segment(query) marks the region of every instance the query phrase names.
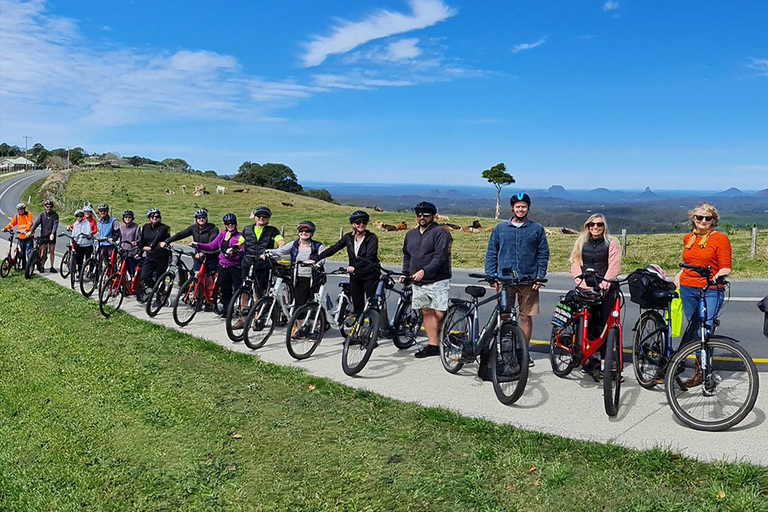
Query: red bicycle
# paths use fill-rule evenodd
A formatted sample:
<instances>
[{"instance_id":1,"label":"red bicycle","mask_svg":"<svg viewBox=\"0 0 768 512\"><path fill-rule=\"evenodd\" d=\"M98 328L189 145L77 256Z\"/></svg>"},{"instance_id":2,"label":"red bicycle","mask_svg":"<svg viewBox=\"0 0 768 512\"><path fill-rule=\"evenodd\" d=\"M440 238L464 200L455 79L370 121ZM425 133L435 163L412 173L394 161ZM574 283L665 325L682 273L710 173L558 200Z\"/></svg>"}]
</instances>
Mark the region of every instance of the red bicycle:
<instances>
[{"instance_id":1,"label":"red bicycle","mask_svg":"<svg viewBox=\"0 0 768 512\"><path fill-rule=\"evenodd\" d=\"M126 295L133 295L144 286L140 278L142 265L138 264L135 269L134 274L131 279L127 272L127 259L134 256L127 255L129 251L118 247L115 251L118 255L115 265L116 271L111 271L113 265L108 265L102 273L99 286L99 308L101 313L104 317L108 318L121 307L123 300Z\"/></svg>"},{"instance_id":2,"label":"red bicycle","mask_svg":"<svg viewBox=\"0 0 768 512\"><path fill-rule=\"evenodd\" d=\"M14 232L11 229L9 236L9 240L10 244L7 256L2 261L0 265L0 275L4 278L8 276L12 268L19 270L23 270L18 241L18 237L14 237ZM13 245L14 238L16 239L17 243L14 249Z\"/></svg>"},{"instance_id":3,"label":"red bicycle","mask_svg":"<svg viewBox=\"0 0 768 512\"><path fill-rule=\"evenodd\" d=\"M601 373L599 366L590 372L597 382L602 378L605 411L610 417L618 414L622 378L623 358L622 344L623 332L620 320L624 299L619 286L623 281L608 281L589 271L577 278L584 279L591 277L599 281L606 281L615 285L615 298L601 333L594 339L589 338L589 329L592 318L591 307L600 307L607 298L598 290L577 288L568 292L557 305L552 320L553 327L550 342L550 360L553 371L558 377L567 377L575 367L581 365L587 372L592 358L605 344L604 369Z\"/></svg>"},{"instance_id":4,"label":"red bicycle","mask_svg":"<svg viewBox=\"0 0 768 512\"><path fill-rule=\"evenodd\" d=\"M198 272L190 277L181 287L179 292L175 298L173 304L173 317L176 324L182 327L188 325L192 320L198 311L203 308L203 304L214 308L217 300L218 288L217 284L218 280L218 271L209 276L206 275L206 266L204 260ZM215 254L219 251L200 251L206 254Z\"/></svg>"}]
</instances>

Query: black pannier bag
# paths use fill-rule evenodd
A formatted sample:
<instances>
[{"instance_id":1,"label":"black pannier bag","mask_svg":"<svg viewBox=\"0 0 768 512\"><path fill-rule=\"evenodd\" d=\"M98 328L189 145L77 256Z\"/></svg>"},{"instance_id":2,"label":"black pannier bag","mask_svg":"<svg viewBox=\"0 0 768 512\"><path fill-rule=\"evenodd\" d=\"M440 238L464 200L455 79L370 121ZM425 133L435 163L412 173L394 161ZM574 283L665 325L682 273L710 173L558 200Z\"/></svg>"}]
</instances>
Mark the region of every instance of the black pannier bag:
<instances>
[{"instance_id":1,"label":"black pannier bag","mask_svg":"<svg viewBox=\"0 0 768 512\"><path fill-rule=\"evenodd\" d=\"M643 308L668 308L671 299L666 297L661 298L653 296L655 291L670 291L675 290L675 286L673 282L666 281L657 274L644 268L633 271L627 277L631 301L639 305Z\"/></svg>"}]
</instances>

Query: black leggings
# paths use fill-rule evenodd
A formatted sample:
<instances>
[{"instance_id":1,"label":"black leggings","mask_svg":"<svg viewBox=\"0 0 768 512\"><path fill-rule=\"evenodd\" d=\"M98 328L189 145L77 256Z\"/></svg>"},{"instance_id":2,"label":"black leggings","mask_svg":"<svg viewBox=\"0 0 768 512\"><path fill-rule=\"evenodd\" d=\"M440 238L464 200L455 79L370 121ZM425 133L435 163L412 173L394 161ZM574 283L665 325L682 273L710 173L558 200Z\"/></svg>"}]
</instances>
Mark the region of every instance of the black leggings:
<instances>
[{"instance_id":1,"label":"black leggings","mask_svg":"<svg viewBox=\"0 0 768 512\"><path fill-rule=\"evenodd\" d=\"M240 287L242 283L240 267L235 266L233 267L219 267L218 274L218 284L220 292L220 303L226 308L231 300L235 290Z\"/></svg>"},{"instance_id":2,"label":"black leggings","mask_svg":"<svg viewBox=\"0 0 768 512\"><path fill-rule=\"evenodd\" d=\"M350 275L350 294L353 305L355 315L361 314L365 307L367 298L371 298L375 293L378 282L378 277L369 278L362 280Z\"/></svg>"},{"instance_id":3,"label":"black leggings","mask_svg":"<svg viewBox=\"0 0 768 512\"><path fill-rule=\"evenodd\" d=\"M152 259L145 259L141 267L141 279L145 287L150 289L155 285L155 280L163 274L167 269L169 265L169 260L167 259L158 260Z\"/></svg>"},{"instance_id":4,"label":"black leggings","mask_svg":"<svg viewBox=\"0 0 768 512\"><path fill-rule=\"evenodd\" d=\"M90 257L93 251L93 246L81 246L75 243L74 247L75 253L75 265L73 269L76 273L76 276L79 276L79 272L81 271L83 266L84 260Z\"/></svg>"}]
</instances>

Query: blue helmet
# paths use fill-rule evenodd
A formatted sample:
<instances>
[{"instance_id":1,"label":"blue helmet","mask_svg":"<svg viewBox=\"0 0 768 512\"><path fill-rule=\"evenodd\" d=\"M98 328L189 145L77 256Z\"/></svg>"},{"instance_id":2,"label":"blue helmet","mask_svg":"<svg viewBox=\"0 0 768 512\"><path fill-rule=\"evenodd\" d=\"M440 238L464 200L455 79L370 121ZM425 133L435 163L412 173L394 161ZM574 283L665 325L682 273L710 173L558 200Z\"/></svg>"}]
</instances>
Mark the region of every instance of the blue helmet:
<instances>
[{"instance_id":1,"label":"blue helmet","mask_svg":"<svg viewBox=\"0 0 768 512\"><path fill-rule=\"evenodd\" d=\"M195 219L202 218L207 218L208 214L207 210L203 209L199 209L195 211L194 216Z\"/></svg>"},{"instance_id":2,"label":"blue helmet","mask_svg":"<svg viewBox=\"0 0 768 512\"><path fill-rule=\"evenodd\" d=\"M510 205L513 206L517 202L525 202L530 208L531 203L531 199L527 194L523 192L518 192L520 193L513 194L510 199Z\"/></svg>"}]
</instances>

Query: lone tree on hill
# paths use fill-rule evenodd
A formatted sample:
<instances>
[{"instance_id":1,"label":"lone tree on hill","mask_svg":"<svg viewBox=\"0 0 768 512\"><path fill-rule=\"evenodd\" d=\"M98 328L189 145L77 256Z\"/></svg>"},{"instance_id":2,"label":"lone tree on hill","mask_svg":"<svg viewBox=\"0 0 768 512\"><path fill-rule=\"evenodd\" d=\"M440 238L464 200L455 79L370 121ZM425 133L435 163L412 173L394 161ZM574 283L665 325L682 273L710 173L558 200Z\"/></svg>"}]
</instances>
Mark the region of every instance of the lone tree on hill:
<instances>
[{"instance_id":1,"label":"lone tree on hill","mask_svg":"<svg viewBox=\"0 0 768 512\"><path fill-rule=\"evenodd\" d=\"M500 195L502 187L515 183L514 177L506 172L506 167L504 163L500 163L488 169L484 170L482 173L482 177L486 179L489 183L493 184L497 191L495 210L495 219L498 219L500 215Z\"/></svg>"},{"instance_id":2,"label":"lone tree on hill","mask_svg":"<svg viewBox=\"0 0 768 512\"><path fill-rule=\"evenodd\" d=\"M233 178L233 181L295 193L301 192L303 187L297 182L297 177L291 168L283 164L268 163L263 165L256 163L246 161L239 167L238 172Z\"/></svg>"}]
</instances>

